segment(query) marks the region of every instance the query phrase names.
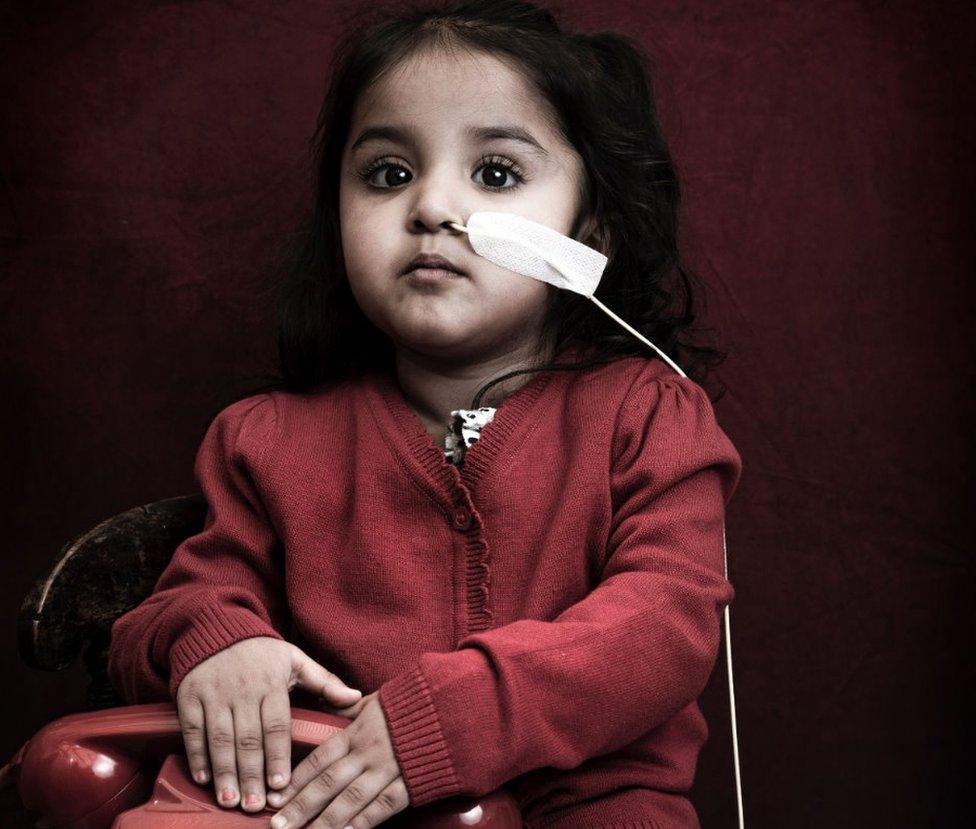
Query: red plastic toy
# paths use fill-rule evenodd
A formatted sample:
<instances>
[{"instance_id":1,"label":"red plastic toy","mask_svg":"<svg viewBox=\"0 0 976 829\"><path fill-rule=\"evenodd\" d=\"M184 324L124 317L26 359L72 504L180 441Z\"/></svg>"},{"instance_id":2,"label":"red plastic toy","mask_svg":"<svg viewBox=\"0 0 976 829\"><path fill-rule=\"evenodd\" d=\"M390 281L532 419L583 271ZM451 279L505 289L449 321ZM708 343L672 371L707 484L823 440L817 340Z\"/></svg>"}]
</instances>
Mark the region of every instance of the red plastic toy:
<instances>
[{"instance_id":1,"label":"red plastic toy","mask_svg":"<svg viewBox=\"0 0 976 829\"><path fill-rule=\"evenodd\" d=\"M69 715L48 724L24 744L0 774L15 779L24 806L44 829L253 829L266 828L276 810L269 808L256 814L218 806L212 785L200 786L190 778L176 706L169 703L154 703ZM522 821L517 803L507 791L500 789L482 798L454 797L407 809L380 824L391 829L521 829ZM292 757L296 764L320 744L351 723L347 718L311 710L292 708Z\"/></svg>"}]
</instances>

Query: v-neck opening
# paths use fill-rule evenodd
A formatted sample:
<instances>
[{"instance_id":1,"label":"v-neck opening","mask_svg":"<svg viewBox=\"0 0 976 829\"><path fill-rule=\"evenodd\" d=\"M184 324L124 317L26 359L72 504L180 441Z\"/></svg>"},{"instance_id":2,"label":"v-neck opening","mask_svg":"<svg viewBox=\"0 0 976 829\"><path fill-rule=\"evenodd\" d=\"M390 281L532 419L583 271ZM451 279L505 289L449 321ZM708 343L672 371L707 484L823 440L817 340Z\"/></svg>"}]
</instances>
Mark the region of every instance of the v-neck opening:
<instances>
[{"instance_id":1,"label":"v-neck opening","mask_svg":"<svg viewBox=\"0 0 976 829\"><path fill-rule=\"evenodd\" d=\"M414 472L436 479L448 488L462 480L473 490L512 431L521 421L524 414L552 378L552 371L540 371L509 395L496 409L493 420L484 426L478 441L466 450L463 464L459 467L449 461L443 447L438 446L420 418L408 403L394 375L388 372L375 372L375 391L379 393L381 406L376 419L386 432L394 452L399 442L406 441Z\"/></svg>"},{"instance_id":2,"label":"v-neck opening","mask_svg":"<svg viewBox=\"0 0 976 829\"><path fill-rule=\"evenodd\" d=\"M528 429L532 425L526 422L526 417L535 402L554 377L555 370L549 369L535 372L524 384L513 391L495 408L494 418L483 426L478 440L466 449L462 465L458 467L447 459L444 447L439 446L405 398L393 370L376 370L372 371L365 386L374 405L370 407L378 426L383 430L392 452L405 441L409 453L407 465L420 479L435 480L449 490L462 481L473 491L479 482L494 464L500 452L504 450L509 438L521 428ZM560 355L561 361L576 354L571 346Z\"/></svg>"}]
</instances>

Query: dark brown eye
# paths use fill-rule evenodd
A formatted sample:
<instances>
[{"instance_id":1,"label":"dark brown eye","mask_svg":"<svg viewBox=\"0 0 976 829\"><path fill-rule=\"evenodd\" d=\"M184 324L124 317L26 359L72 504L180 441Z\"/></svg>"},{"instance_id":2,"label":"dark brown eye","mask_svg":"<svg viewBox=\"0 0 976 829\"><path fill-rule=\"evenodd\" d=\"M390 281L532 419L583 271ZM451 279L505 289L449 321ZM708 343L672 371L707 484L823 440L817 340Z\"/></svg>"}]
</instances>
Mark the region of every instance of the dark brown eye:
<instances>
[{"instance_id":1,"label":"dark brown eye","mask_svg":"<svg viewBox=\"0 0 976 829\"><path fill-rule=\"evenodd\" d=\"M359 175L362 179L372 186L379 186L382 190L387 188L376 184L373 180L375 173L385 169L385 173L380 178L386 186L395 187L401 184L405 183L404 174L410 175L405 168L399 165L388 163L384 163L375 166Z\"/></svg>"},{"instance_id":2,"label":"dark brown eye","mask_svg":"<svg viewBox=\"0 0 976 829\"><path fill-rule=\"evenodd\" d=\"M511 190L519 186L527 180L517 164L501 156L491 156L481 158L478 169L494 170L483 178L485 185L491 189ZM502 186L507 176L515 178L515 183L510 186Z\"/></svg>"}]
</instances>

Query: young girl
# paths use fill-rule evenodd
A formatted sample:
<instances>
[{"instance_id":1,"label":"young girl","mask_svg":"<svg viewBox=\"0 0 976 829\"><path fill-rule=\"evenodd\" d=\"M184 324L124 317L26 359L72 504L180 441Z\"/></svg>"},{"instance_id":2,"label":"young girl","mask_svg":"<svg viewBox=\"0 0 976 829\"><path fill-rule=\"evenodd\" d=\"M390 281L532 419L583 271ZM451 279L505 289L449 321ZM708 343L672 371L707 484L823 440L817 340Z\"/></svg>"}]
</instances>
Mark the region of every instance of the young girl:
<instances>
[{"instance_id":1,"label":"young girl","mask_svg":"<svg viewBox=\"0 0 976 829\"><path fill-rule=\"evenodd\" d=\"M459 794L482 795L504 786L518 799L527 828L697 827L696 812L687 798L707 728L696 702L716 662L722 610L735 593L723 574L723 513L741 475L741 461L698 381L718 352L678 340L694 319L688 277L676 253L679 188L653 103L646 60L633 42L619 34L566 34L543 8L514 0L475 1L382 15L341 41L319 127L317 198L281 293L279 341L283 381L224 408L209 425L194 468L209 507L204 529L181 543L150 597L114 624L109 673L126 702L176 700L191 771L229 807L280 809L271 826L372 827L408 807ZM685 378L583 298L476 256L460 227L476 211L504 211L545 225L609 256L599 297L689 371ZM353 722L291 770L289 720L291 691L310 694Z\"/></svg>"}]
</instances>

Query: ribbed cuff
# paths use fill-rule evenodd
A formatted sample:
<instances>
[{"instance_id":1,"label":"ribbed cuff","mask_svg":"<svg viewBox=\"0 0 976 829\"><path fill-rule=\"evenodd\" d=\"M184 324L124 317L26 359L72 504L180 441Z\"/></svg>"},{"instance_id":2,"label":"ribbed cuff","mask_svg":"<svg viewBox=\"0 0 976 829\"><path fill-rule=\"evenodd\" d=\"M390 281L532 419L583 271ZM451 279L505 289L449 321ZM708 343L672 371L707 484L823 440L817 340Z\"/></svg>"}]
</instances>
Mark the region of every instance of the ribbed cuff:
<instances>
[{"instance_id":1,"label":"ribbed cuff","mask_svg":"<svg viewBox=\"0 0 976 829\"><path fill-rule=\"evenodd\" d=\"M461 789L440 725L426 678L418 664L413 670L390 679L379 688L378 699L385 714L396 757L400 767L409 796L410 806L417 806L456 794Z\"/></svg>"},{"instance_id":2,"label":"ribbed cuff","mask_svg":"<svg viewBox=\"0 0 976 829\"><path fill-rule=\"evenodd\" d=\"M241 607L204 607L193 620L190 626L175 643L170 652L170 673L169 688L171 696L175 701L178 686L188 672L209 657L237 642L251 637L266 636L284 640L283 636L269 624L249 610Z\"/></svg>"}]
</instances>

